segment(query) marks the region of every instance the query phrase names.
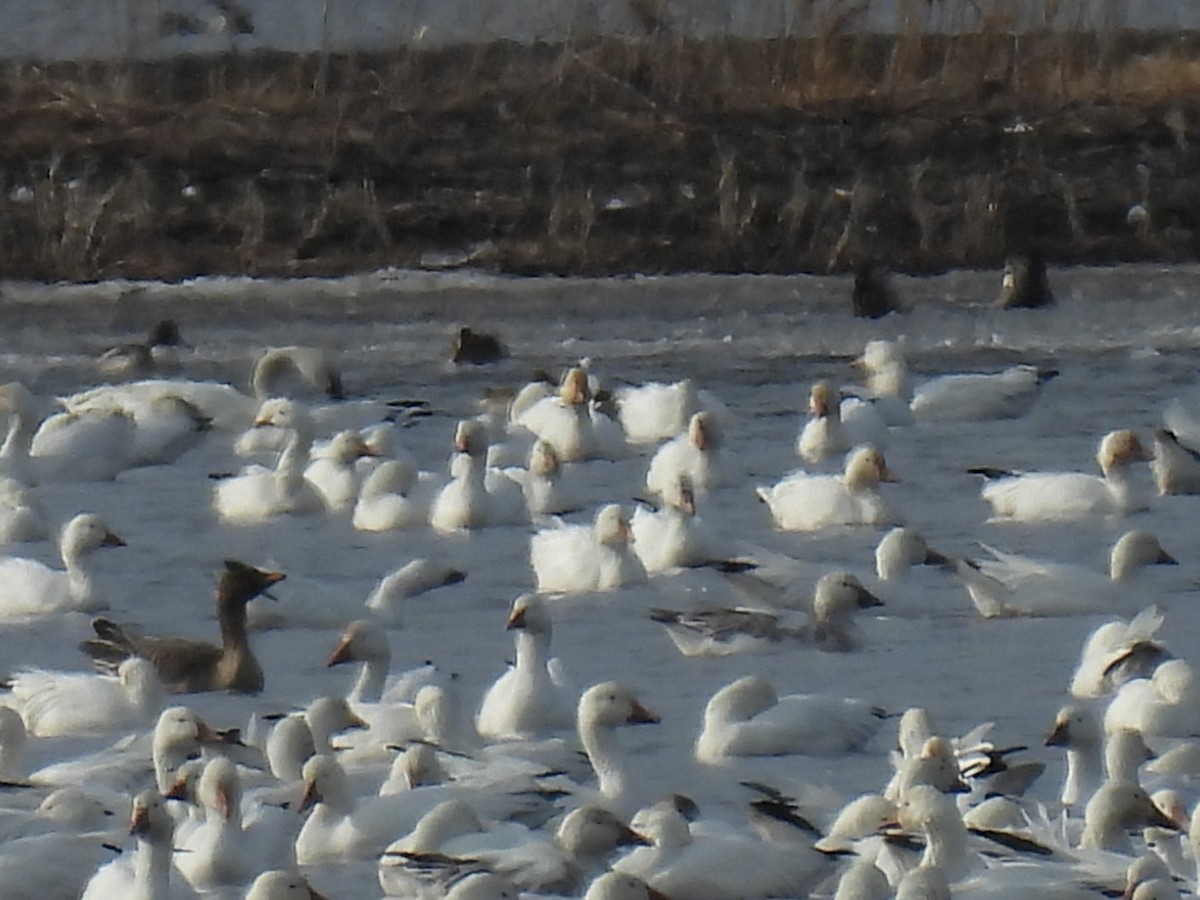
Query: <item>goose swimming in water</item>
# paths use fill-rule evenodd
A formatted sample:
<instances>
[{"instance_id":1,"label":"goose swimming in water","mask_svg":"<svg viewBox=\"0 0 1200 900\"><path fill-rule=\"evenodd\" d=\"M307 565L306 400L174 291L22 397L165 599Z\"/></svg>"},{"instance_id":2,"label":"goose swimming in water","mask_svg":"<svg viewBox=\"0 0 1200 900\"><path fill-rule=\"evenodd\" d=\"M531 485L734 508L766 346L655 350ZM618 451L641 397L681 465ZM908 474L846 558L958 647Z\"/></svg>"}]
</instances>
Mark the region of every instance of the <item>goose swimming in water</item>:
<instances>
[{"instance_id":1,"label":"goose swimming in water","mask_svg":"<svg viewBox=\"0 0 1200 900\"><path fill-rule=\"evenodd\" d=\"M777 527L786 531L813 531L840 525L861 525L876 526L901 524L900 517L887 504L880 492L880 484L896 481L881 451L871 445L863 445L847 454L843 475L814 475L802 472L793 473L770 488L760 487L756 489L759 497L768 507Z\"/></svg>"},{"instance_id":2,"label":"goose swimming in water","mask_svg":"<svg viewBox=\"0 0 1200 900\"><path fill-rule=\"evenodd\" d=\"M258 693L264 688L263 672L249 644L246 626L246 603L283 579L284 573L262 570L234 560L226 560L217 589L217 611L221 634L221 645L180 637L136 635L107 619L97 619L92 623L98 638L85 641L79 646L96 660L114 663L131 656L141 656L154 664L166 689L176 693L228 690L241 693Z\"/></svg>"}]
</instances>

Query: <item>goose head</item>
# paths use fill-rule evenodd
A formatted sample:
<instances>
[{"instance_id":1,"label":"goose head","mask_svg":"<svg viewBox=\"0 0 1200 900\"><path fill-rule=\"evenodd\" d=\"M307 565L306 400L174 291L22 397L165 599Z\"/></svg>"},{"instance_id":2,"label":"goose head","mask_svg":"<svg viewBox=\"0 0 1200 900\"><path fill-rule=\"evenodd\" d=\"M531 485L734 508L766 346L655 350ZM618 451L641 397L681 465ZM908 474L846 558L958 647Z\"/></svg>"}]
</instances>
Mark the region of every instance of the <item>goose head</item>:
<instances>
[{"instance_id":1,"label":"goose head","mask_svg":"<svg viewBox=\"0 0 1200 900\"><path fill-rule=\"evenodd\" d=\"M899 344L893 340L870 340L865 346L863 354L853 362L865 371L868 390L875 396L896 396L907 399L909 391L906 360Z\"/></svg>"},{"instance_id":2,"label":"goose head","mask_svg":"<svg viewBox=\"0 0 1200 900\"><path fill-rule=\"evenodd\" d=\"M229 820L240 811L242 788L236 765L226 757L216 756L206 764L200 777L197 789L198 799L209 815L216 815L222 819Z\"/></svg>"},{"instance_id":3,"label":"goose head","mask_svg":"<svg viewBox=\"0 0 1200 900\"><path fill-rule=\"evenodd\" d=\"M379 456L379 452L374 448L368 445L359 431L350 429L338 432L330 441L326 453L329 458L343 464L349 464L360 458L374 458Z\"/></svg>"},{"instance_id":4,"label":"goose head","mask_svg":"<svg viewBox=\"0 0 1200 900\"><path fill-rule=\"evenodd\" d=\"M370 725L351 710L349 704L343 696L329 695L315 698L307 707L304 714L318 751L327 746L332 735L351 729L367 729Z\"/></svg>"},{"instance_id":5,"label":"goose head","mask_svg":"<svg viewBox=\"0 0 1200 900\"><path fill-rule=\"evenodd\" d=\"M560 472L561 465L558 455L551 445L542 439L538 439L531 447L528 462L528 471L534 475L544 478L551 478Z\"/></svg>"},{"instance_id":6,"label":"goose head","mask_svg":"<svg viewBox=\"0 0 1200 900\"><path fill-rule=\"evenodd\" d=\"M1123 534L1113 546L1110 556L1109 576L1115 581L1124 581L1146 565L1178 565L1178 561L1171 555L1165 551L1155 536L1147 532L1135 529Z\"/></svg>"},{"instance_id":7,"label":"goose head","mask_svg":"<svg viewBox=\"0 0 1200 900\"><path fill-rule=\"evenodd\" d=\"M706 722L736 722L748 720L777 704L778 698L774 687L764 679L755 675L747 675L740 678L721 688L711 697L706 706L704 718Z\"/></svg>"},{"instance_id":8,"label":"goose head","mask_svg":"<svg viewBox=\"0 0 1200 900\"><path fill-rule=\"evenodd\" d=\"M1120 851L1129 845L1128 832L1150 826L1178 831L1178 826L1168 818L1153 802L1147 793L1136 784L1106 781L1093 795L1086 805L1084 816L1084 830L1080 846L1089 849L1114 850Z\"/></svg>"},{"instance_id":9,"label":"goose head","mask_svg":"<svg viewBox=\"0 0 1200 900\"><path fill-rule=\"evenodd\" d=\"M306 437L312 435L313 425L311 417L304 405L289 398L274 397L264 400L259 407L253 425L257 428L275 427L294 431Z\"/></svg>"},{"instance_id":10,"label":"goose head","mask_svg":"<svg viewBox=\"0 0 1200 900\"><path fill-rule=\"evenodd\" d=\"M157 844L169 844L173 835L174 823L167 810L164 799L156 789L146 789L133 799L129 833L149 842Z\"/></svg>"},{"instance_id":11,"label":"goose head","mask_svg":"<svg viewBox=\"0 0 1200 900\"><path fill-rule=\"evenodd\" d=\"M717 448L720 442L720 433L714 416L707 412L702 411L693 414L689 420L688 429L688 438L691 444L699 451L704 451Z\"/></svg>"},{"instance_id":12,"label":"goose head","mask_svg":"<svg viewBox=\"0 0 1200 900\"><path fill-rule=\"evenodd\" d=\"M1097 462L1100 468L1106 475L1122 469L1135 462L1153 460L1153 453L1147 450L1135 433L1127 428L1110 432L1101 441L1097 454Z\"/></svg>"},{"instance_id":13,"label":"goose head","mask_svg":"<svg viewBox=\"0 0 1200 900\"><path fill-rule=\"evenodd\" d=\"M447 774L438 759L436 751L427 743L417 742L406 747L392 763L389 774L389 781L402 783L410 790L424 786L440 784L446 780Z\"/></svg>"},{"instance_id":14,"label":"goose head","mask_svg":"<svg viewBox=\"0 0 1200 900\"><path fill-rule=\"evenodd\" d=\"M681 474L676 478L670 479L664 492L663 498L665 503L686 517L693 517L696 511L694 491L691 478L685 474Z\"/></svg>"},{"instance_id":15,"label":"goose head","mask_svg":"<svg viewBox=\"0 0 1200 900\"><path fill-rule=\"evenodd\" d=\"M857 577L841 570L824 574L817 582L813 603L813 614L816 619L823 622L834 621L851 616L856 610L882 606L884 601L864 587Z\"/></svg>"},{"instance_id":16,"label":"goose head","mask_svg":"<svg viewBox=\"0 0 1200 900\"><path fill-rule=\"evenodd\" d=\"M227 559L218 582L218 609L224 609L239 606L243 607L260 594L271 596L266 593L271 586L283 580L286 576L281 572L259 569L233 559Z\"/></svg>"},{"instance_id":17,"label":"goose head","mask_svg":"<svg viewBox=\"0 0 1200 900\"><path fill-rule=\"evenodd\" d=\"M548 606L542 598L535 594L522 594L513 601L506 624L506 630L519 630L530 634L549 635L552 631L552 619Z\"/></svg>"},{"instance_id":18,"label":"goose head","mask_svg":"<svg viewBox=\"0 0 1200 900\"><path fill-rule=\"evenodd\" d=\"M161 711L155 727L152 740L152 753L164 778L167 773L198 752L202 744L217 744L222 742L220 735L211 728L189 707L173 706ZM160 787L165 789L165 785L160 781Z\"/></svg>"},{"instance_id":19,"label":"goose head","mask_svg":"<svg viewBox=\"0 0 1200 900\"><path fill-rule=\"evenodd\" d=\"M456 427L454 439L454 448L457 453L464 454L472 458L481 459L486 457L488 446L488 441L484 424L477 419L467 419L459 422Z\"/></svg>"},{"instance_id":20,"label":"goose head","mask_svg":"<svg viewBox=\"0 0 1200 900\"><path fill-rule=\"evenodd\" d=\"M126 542L108 528L98 516L86 513L75 516L64 526L60 539L61 554L65 562L74 561L95 550L105 547L117 547L126 546Z\"/></svg>"},{"instance_id":21,"label":"goose head","mask_svg":"<svg viewBox=\"0 0 1200 900\"><path fill-rule=\"evenodd\" d=\"M82 831L107 829L115 814L112 808L97 797L89 795L80 787L72 785L56 789L42 801L37 810L39 815L51 821Z\"/></svg>"},{"instance_id":22,"label":"goose head","mask_svg":"<svg viewBox=\"0 0 1200 900\"><path fill-rule=\"evenodd\" d=\"M669 900L666 895L650 887L641 879L626 873L609 871L599 876L590 884L584 896L584 900Z\"/></svg>"},{"instance_id":23,"label":"goose head","mask_svg":"<svg viewBox=\"0 0 1200 900\"><path fill-rule=\"evenodd\" d=\"M593 686L583 693L578 704L578 716L581 732L586 726L610 729L625 725L655 724L660 721L659 717L642 705L631 689L616 682L605 682Z\"/></svg>"},{"instance_id":24,"label":"goose head","mask_svg":"<svg viewBox=\"0 0 1200 900\"><path fill-rule=\"evenodd\" d=\"M606 504L597 512L594 521L594 531L596 542L602 546L619 547L634 542L627 515L621 506L617 504Z\"/></svg>"},{"instance_id":25,"label":"goose head","mask_svg":"<svg viewBox=\"0 0 1200 900\"><path fill-rule=\"evenodd\" d=\"M505 876L490 872L473 872L454 884L444 896L446 900L518 900L521 891Z\"/></svg>"},{"instance_id":26,"label":"goose head","mask_svg":"<svg viewBox=\"0 0 1200 900\"><path fill-rule=\"evenodd\" d=\"M385 629L374 622L363 618L349 623L343 631L336 646L326 662L326 668L354 662L390 663L391 653Z\"/></svg>"},{"instance_id":27,"label":"goose head","mask_svg":"<svg viewBox=\"0 0 1200 900\"><path fill-rule=\"evenodd\" d=\"M246 900L327 900L313 888L300 873L278 870L261 873L253 882L246 896Z\"/></svg>"},{"instance_id":28,"label":"goose head","mask_svg":"<svg viewBox=\"0 0 1200 900\"><path fill-rule=\"evenodd\" d=\"M582 367L573 367L564 374L559 390L559 395L563 403L569 406L586 406L591 399L592 393L587 373Z\"/></svg>"},{"instance_id":29,"label":"goose head","mask_svg":"<svg viewBox=\"0 0 1200 900\"><path fill-rule=\"evenodd\" d=\"M871 445L862 445L850 451L845 461L843 479L849 491L873 490L881 483L893 483L899 480L891 471L881 450Z\"/></svg>"},{"instance_id":30,"label":"goose head","mask_svg":"<svg viewBox=\"0 0 1200 900\"><path fill-rule=\"evenodd\" d=\"M824 418L830 416L832 411L838 408L833 404L834 392L832 386L828 381L823 380L814 383L810 390L808 409L811 416L815 418Z\"/></svg>"},{"instance_id":31,"label":"goose head","mask_svg":"<svg viewBox=\"0 0 1200 900\"><path fill-rule=\"evenodd\" d=\"M476 834L484 831L484 826L470 804L459 798L452 798L436 805L421 818L407 836L390 846L388 850L403 853L425 853L437 850L447 841L470 834Z\"/></svg>"},{"instance_id":32,"label":"goose head","mask_svg":"<svg viewBox=\"0 0 1200 900\"><path fill-rule=\"evenodd\" d=\"M909 707L901 716L897 731L898 735L898 746L902 755L906 758L911 758L918 755L926 740L935 734L932 722L926 709L921 707Z\"/></svg>"},{"instance_id":33,"label":"goose head","mask_svg":"<svg viewBox=\"0 0 1200 900\"><path fill-rule=\"evenodd\" d=\"M563 818L555 832L555 843L566 853L574 859L605 859L619 846L647 845L649 841L610 811L596 805L586 805L574 809Z\"/></svg>"},{"instance_id":34,"label":"goose head","mask_svg":"<svg viewBox=\"0 0 1200 900\"><path fill-rule=\"evenodd\" d=\"M879 578L883 580L889 580L901 577L914 565L945 565L949 563L949 559L939 552L931 548L922 536L913 530L905 527L897 527L892 529L882 538L875 551L876 571Z\"/></svg>"},{"instance_id":35,"label":"goose head","mask_svg":"<svg viewBox=\"0 0 1200 900\"><path fill-rule=\"evenodd\" d=\"M306 761L302 769L303 791L297 811L301 814L319 804L325 804L340 814L349 814L353 807L353 795L346 775L340 764L330 756L319 754L311 757Z\"/></svg>"},{"instance_id":36,"label":"goose head","mask_svg":"<svg viewBox=\"0 0 1200 900\"><path fill-rule=\"evenodd\" d=\"M1083 750L1099 748L1103 739L1103 731L1097 716L1085 707L1072 704L1060 709L1056 716L1054 724L1044 741L1045 746L1058 746Z\"/></svg>"},{"instance_id":37,"label":"goose head","mask_svg":"<svg viewBox=\"0 0 1200 900\"><path fill-rule=\"evenodd\" d=\"M637 834L644 836L643 840L649 839L655 847L663 849L683 847L692 842L689 821L669 799L641 809L635 815L631 823Z\"/></svg>"}]
</instances>

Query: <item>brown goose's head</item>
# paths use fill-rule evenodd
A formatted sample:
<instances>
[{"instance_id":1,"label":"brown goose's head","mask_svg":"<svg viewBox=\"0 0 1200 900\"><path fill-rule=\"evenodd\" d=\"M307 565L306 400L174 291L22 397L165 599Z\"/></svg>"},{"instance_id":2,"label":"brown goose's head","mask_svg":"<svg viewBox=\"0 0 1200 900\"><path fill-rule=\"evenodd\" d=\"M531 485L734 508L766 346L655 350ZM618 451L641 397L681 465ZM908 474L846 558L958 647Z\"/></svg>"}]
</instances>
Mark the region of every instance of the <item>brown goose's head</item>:
<instances>
[{"instance_id":1,"label":"brown goose's head","mask_svg":"<svg viewBox=\"0 0 1200 900\"><path fill-rule=\"evenodd\" d=\"M221 604L230 603L247 603L286 577L282 572L262 570L236 560L228 559L224 562L225 568L220 577L218 588L218 599Z\"/></svg>"}]
</instances>

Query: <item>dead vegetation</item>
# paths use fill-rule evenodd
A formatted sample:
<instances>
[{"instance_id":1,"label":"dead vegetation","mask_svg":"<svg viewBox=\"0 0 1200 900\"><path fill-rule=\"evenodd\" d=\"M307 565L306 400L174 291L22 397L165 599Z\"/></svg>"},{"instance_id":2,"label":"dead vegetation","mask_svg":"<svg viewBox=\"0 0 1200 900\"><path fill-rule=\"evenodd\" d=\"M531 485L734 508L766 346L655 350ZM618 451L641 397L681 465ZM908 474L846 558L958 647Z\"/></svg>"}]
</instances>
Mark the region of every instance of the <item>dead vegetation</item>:
<instances>
[{"instance_id":1,"label":"dead vegetation","mask_svg":"<svg viewBox=\"0 0 1200 900\"><path fill-rule=\"evenodd\" d=\"M998 265L1008 251L1037 247L1053 262L1196 258L1200 245L1200 167L1195 130L1200 126L1200 44L1196 36L1117 32L1009 32L1002 20L978 32L947 37L908 29L892 37L854 33L853 4L825 4L812 38L692 41L675 38L657 3L645 3L647 37L554 46L499 44L317 59L273 54L178 59L166 62L13 67L0 71L0 275L79 280L116 276L176 278L200 273L331 274L376 267L468 264L521 273L614 273L638 271L824 271L876 264L912 272L966 265Z\"/></svg>"}]
</instances>

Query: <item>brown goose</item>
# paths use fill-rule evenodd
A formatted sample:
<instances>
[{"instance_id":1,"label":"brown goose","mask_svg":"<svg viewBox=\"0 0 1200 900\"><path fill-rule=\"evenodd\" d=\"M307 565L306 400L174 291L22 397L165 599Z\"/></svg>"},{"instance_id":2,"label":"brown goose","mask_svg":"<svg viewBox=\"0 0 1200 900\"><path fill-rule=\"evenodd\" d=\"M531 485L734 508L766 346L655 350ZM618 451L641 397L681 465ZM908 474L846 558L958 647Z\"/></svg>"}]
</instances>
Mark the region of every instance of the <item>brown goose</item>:
<instances>
[{"instance_id":1,"label":"brown goose","mask_svg":"<svg viewBox=\"0 0 1200 900\"><path fill-rule=\"evenodd\" d=\"M106 618L96 618L92 623L98 638L81 642L80 648L103 665L116 664L128 657L136 655L150 660L155 666L165 688L173 693L185 693L224 690L245 693L259 693L264 687L263 672L249 645L246 627L246 603L285 577L283 573L261 570L234 560L227 560L218 584L217 605L221 636L221 645L175 636L143 636L132 633Z\"/></svg>"}]
</instances>

